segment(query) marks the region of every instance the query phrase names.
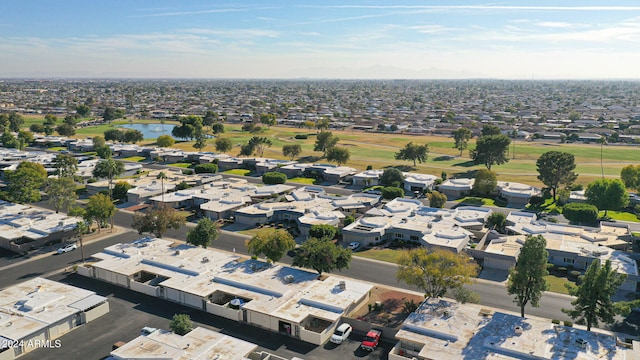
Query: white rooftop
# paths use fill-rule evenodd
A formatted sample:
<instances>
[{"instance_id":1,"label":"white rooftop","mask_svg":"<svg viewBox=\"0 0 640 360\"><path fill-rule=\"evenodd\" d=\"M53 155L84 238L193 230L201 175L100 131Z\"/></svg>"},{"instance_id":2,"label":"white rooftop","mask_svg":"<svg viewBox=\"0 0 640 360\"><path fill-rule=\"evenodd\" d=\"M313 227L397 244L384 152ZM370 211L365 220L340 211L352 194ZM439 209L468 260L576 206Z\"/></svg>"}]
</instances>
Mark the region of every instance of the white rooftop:
<instances>
[{"instance_id":1,"label":"white rooftop","mask_svg":"<svg viewBox=\"0 0 640 360\"><path fill-rule=\"evenodd\" d=\"M0 293L0 340L4 339L19 340L47 327L65 319L74 314L87 309L78 306L84 300L91 298L90 307L107 299L103 297L97 296L94 292L42 278L35 278L4 289Z\"/></svg>"},{"instance_id":2,"label":"white rooftop","mask_svg":"<svg viewBox=\"0 0 640 360\"><path fill-rule=\"evenodd\" d=\"M258 345L200 327L197 327L183 336L162 330L155 331L148 335L141 335L110 353L112 357L119 360L156 359L185 360L203 360L207 359L226 360L243 360L248 359L249 354L256 350Z\"/></svg>"}]
</instances>

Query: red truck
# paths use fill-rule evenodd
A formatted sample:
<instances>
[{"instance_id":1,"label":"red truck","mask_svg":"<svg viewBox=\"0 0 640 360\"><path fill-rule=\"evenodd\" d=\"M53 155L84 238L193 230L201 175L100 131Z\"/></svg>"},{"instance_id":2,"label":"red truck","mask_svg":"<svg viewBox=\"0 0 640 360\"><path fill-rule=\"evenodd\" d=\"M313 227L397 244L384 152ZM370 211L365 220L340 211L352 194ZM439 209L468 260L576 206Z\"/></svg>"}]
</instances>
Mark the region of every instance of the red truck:
<instances>
[{"instance_id":1,"label":"red truck","mask_svg":"<svg viewBox=\"0 0 640 360\"><path fill-rule=\"evenodd\" d=\"M377 330L370 330L365 336L362 341L360 347L364 350L371 351L375 350L375 349L379 343L382 334L381 331Z\"/></svg>"}]
</instances>

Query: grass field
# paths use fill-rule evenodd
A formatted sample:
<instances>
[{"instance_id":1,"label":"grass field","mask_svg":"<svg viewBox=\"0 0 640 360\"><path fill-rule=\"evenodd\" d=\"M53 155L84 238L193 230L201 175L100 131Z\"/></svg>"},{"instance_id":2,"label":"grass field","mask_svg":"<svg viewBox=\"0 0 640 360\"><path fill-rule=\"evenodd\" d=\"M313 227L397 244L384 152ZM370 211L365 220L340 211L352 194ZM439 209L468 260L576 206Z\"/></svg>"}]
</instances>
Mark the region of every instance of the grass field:
<instances>
[{"instance_id":1,"label":"grass field","mask_svg":"<svg viewBox=\"0 0 640 360\"><path fill-rule=\"evenodd\" d=\"M305 184L312 185L316 182L316 180L312 178L296 177L297 178L293 178L286 180L289 182Z\"/></svg>"},{"instance_id":2,"label":"grass field","mask_svg":"<svg viewBox=\"0 0 640 360\"><path fill-rule=\"evenodd\" d=\"M400 253L400 250L388 249L370 249L352 253L355 256L371 259L393 263L397 263L397 259Z\"/></svg>"},{"instance_id":3,"label":"grass field","mask_svg":"<svg viewBox=\"0 0 640 360\"><path fill-rule=\"evenodd\" d=\"M363 170L370 164L374 169L402 165L403 170L439 175L444 171L450 177L472 176L474 171L482 167L473 164L465 150L460 158L459 151L453 147L453 139L449 137L424 135L377 133L370 133L348 130L337 130L332 132L341 139L337 145L350 149L351 158L346 165ZM601 176L601 172L610 177L619 177L621 168L629 164L640 164L637 146L609 145L602 147L597 144L562 144L551 142L538 142L516 141L509 151L511 159L508 163L491 168L498 173L498 180L519 182L536 186L542 185L537 178L535 161L544 152L554 150L572 153L576 158L578 178L577 183L585 185ZM327 162L320 158L321 153L313 151L315 136L310 136L305 140L294 139L296 134L306 134L315 135L316 131L304 128L280 127L274 126L258 134L269 138L273 144L262 156L271 158L284 159L281 149L284 144L299 143L303 150L298 160L312 162ZM410 141L419 144L428 144L430 150L427 161L414 167L412 162L394 160L394 154ZM239 145L247 142L254 134L241 131L241 124L225 124L225 133L220 136L231 140L235 147L227 153L236 156L239 152ZM78 129L76 137L80 138L103 134L105 130L114 128L121 124L157 122L159 120L148 119L144 120L119 120L111 124ZM184 141L174 144L174 148L193 151L193 142ZM41 123L43 116L25 117L26 124ZM203 151L215 151L214 140L209 140ZM156 139L145 139L141 145L153 145ZM474 148L474 139L469 143L469 148ZM166 124L176 124L172 120ZM602 163L599 161L602 153Z\"/></svg>"},{"instance_id":4,"label":"grass field","mask_svg":"<svg viewBox=\"0 0 640 360\"><path fill-rule=\"evenodd\" d=\"M553 275L547 275L545 278L547 283L549 286L549 291L557 293L566 294L570 294L565 285L566 284L576 285L574 284L576 283L564 277L560 277Z\"/></svg>"},{"instance_id":5,"label":"grass field","mask_svg":"<svg viewBox=\"0 0 640 360\"><path fill-rule=\"evenodd\" d=\"M146 158L141 156L132 156L134 157L123 158L122 160L128 161L139 162L146 160Z\"/></svg>"},{"instance_id":6,"label":"grass field","mask_svg":"<svg viewBox=\"0 0 640 360\"><path fill-rule=\"evenodd\" d=\"M222 172L222 173L227 174L238 175L242 176L246 176L250 174L251 172L251 170L243 169L233 169Z\"/></svg>"},{"instance_id":7,"label":"grass field","mask_svg":"<svg viewBox=\"0 0 640 360\"><path fill-rule=\"evenodd\" d=\"M181 168L189 168L193 165L190 163L172 163L167 165Z\"/></svg>"}]
</instances>

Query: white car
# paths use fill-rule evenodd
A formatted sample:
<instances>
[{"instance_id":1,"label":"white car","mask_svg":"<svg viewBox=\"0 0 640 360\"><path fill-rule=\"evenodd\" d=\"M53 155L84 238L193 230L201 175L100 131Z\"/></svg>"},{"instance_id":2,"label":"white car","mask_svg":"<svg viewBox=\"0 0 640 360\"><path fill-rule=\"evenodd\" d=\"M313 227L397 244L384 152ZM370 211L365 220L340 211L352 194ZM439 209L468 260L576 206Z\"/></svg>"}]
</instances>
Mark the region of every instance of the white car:
<instances>
[{"instance_id":1,"label":"white car","mask_svg":"<svg viewBox=\"0 0 640 360\"><path fill-rule=\"evenodd\" d=\"M340 344L345 340L348 338L352 331L352 327L349 324L345 323L341 323L343 324L339 325L330 339L331 342L336 344Z\"/></svg>"},{"instance_id":2,"label":"white car","mask_svg":"<svg viewBox=\"0 0 640 360\"><path fill-rule=\"evenodd\" d=\"M350 242L348 246L352 251L355 251L360 248L361 244L358 242Z\"/></svg>"},{"instance_id":3,"label":"white car","mask_svg":"<svg viewBox=\"0 0 640 360\"><path fill-rule=\"evenodd\" d=\"M158 330L157 328L149 327L143 327L141 330L141 335L144 336L150 335L152 333Z\"/></svg>"},{"instance_id":4,"label":"white car","mask_svg":"<svg viewBox=\"0 0 640 360\"><path fill-rule=\"evenodd\" d=\"M57 253L60 254L66 253L77 249L77 245L73 244L69 244L57 249Z\"/></svg>"}]
</instances>

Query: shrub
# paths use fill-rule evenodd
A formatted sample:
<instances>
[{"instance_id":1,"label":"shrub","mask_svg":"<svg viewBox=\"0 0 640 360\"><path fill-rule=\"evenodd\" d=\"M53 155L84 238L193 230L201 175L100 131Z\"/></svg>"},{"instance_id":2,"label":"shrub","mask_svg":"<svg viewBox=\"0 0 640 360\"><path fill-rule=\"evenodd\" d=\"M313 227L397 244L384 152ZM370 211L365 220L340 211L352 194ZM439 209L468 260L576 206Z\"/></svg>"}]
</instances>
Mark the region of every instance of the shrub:
<instances>
[{"instance_id":1,"label":"shrub","mask_svg":"<svg viewBox=\"0 0 640 360\"><path fill-rule=\"evenodd\" d=\"M309 230L309 236L318 239L322 239L326 238L330 240L334 239L338 233L338 229L334 226L327 224L316 224L311 226Z\"/></svg>"},{"instance_id":2,"label":"shrub","mask_svg":"<svg viewBox=\"0 0 640 360\"><path fill-rule=\"evenodd\" d=\"M400 197L404 197L404 189L398 187L388 186L381 189L382 197L385 199L391 200Z\"/></svg>"},{"instance_id":3,"label":"shrub","mask_svg":"<svg viewBox=\"0 0 640 360\"><path fill-rule=\"evenodd\" d=\"M194 167L195 172L196 174L205 173L216 173L219 167L215 164L209 163L206 164L199 164Z\"/></svg>"},{"instance_id":4,"label":"shrub","mask_svg":"<svg viewBox=\"0 0 640 360\"><path fill-rule=\"evenodd\" d=\"M567 189L562 189L558 191L558 196L557 201L558 205L565 206L563 205L567 204L570 196L570 191Z\"/></svg>"},{"instance_id":5,"label":"shrub","mask_svg":"<svg viewBox=\"0 0 640 360\"><path fill-rule=\"evenodd\" d=\"M581 275L581 272L576 270L573 270L569 272L569 276L576 279Z\"/></svg>"},{"instance_id":6,"label":"shrub","mask_svg":"<svg viewBox=\"0 0 640 360\"><path fill-rule=\"evenodd\" d=\"M265 172L262 177L262 181L263 183L268 185L279 184L283 184L286 182L287 178L285 174L277 172Z\"/></svg>"},{"instance_id":7,"label":"shrub","mask_svg":"<svg viewBox=\"0 0 640 360\"><path fill-rule=\"evenodd\" d=\"M402 312L406 314L408 314L412 313L417 310L418 306L418 304L413 300L409 301L405 301L403 307Z\"/></svg>"},{"instance_id":8,"label":"shrub","mask_svg":"<svg viewBox=\"0 0 640 360\"><path fill-rule=\"evenodd\" d=\"M554 319L551 321L553 324L560 324L560 320Z\"/></svg>"},{"instance_id":9,"label":"shrub","mask_svg":"<svg viewBox=\"0 0 640 360\"><path fill-rule=\"evenodd\" d=\"M573 323L570 321L565 321L563 322L564 326L571 327L573 326Z\"/></svg>"},{"instance_id":10,"label":"shrub","mask_svg":"<svg viewBox=\"0 0 640 360\"><path fill-rule=\"evenodd\" d=\"M446 205L447 199L446 195L437 191L434 191L428 194L429 204L429 205L434 208L442 208Z\"/></svg>"},{"instance_id":11,"label":"shrub","mask_svg":"<svg viewBox=\"0 0 640 360\"><path fill-rule=\"evenodd\" d=\"M194 171L190 169L185 169L181 172L185 175L193 175L194 173Z\"/></svg>"},{"instance_id":12,"label":"shrub","mask_svg":"<svg viewBox=\"0 0 640 360\"><path fill-rule=\"evenodd\" d=\"M543 197L542 196L534 195L529 200L529 204L533 207L539 207L544 204L545 201Z\"/></svg>"},{"instance_id":13,"label":"shrub","mask_svg":"<svg viewBox=\"0 0 640 360\"><path fill-rule=\"evenodd\" d=\"M87 183L93 183L97 182L97 179L95 178L89 178L87 181Z\"/></svg>"},{"instance_id":14,"label":"shrub","mask_svg":"<svg viewBox=\"0 0 640 360\"><path fill-rule=\"evenodd\" d=\"M354 222L356 220L354 216L350 215L346 215L343 221L343 225L345 226L349 225Z\"/></svg>"},{"instance_id":15,"label":"shrub","mask_svg":"<svg viewBox=\"0 0 640 360\"><path fill-rule=\"evenodd\" d=\"M598 210L596 206L588 204L578 203L570 203L563 207L563 214L569 221L581 224L591 224L596 222L598 217Z\"/></svg>"},{"instance_id":16,"label":"shrub","mask_svg":"<svg viewBox=\"0 0 640 360\"><path fill-rule=\"evenodd\" d=\"M296 134L295 137L295 139L308 139L308 135L306 134Z\"/></svg>"},{"instance_id":17,"label":"shrub","mask_svg":"<svg viewBox=\"0 0 640 360\"><path fill-rule=\"evenodd\" d=\"M367 170L373 170L373 165L367 165L366 171Z\"/></svg>"}]
</instances>

